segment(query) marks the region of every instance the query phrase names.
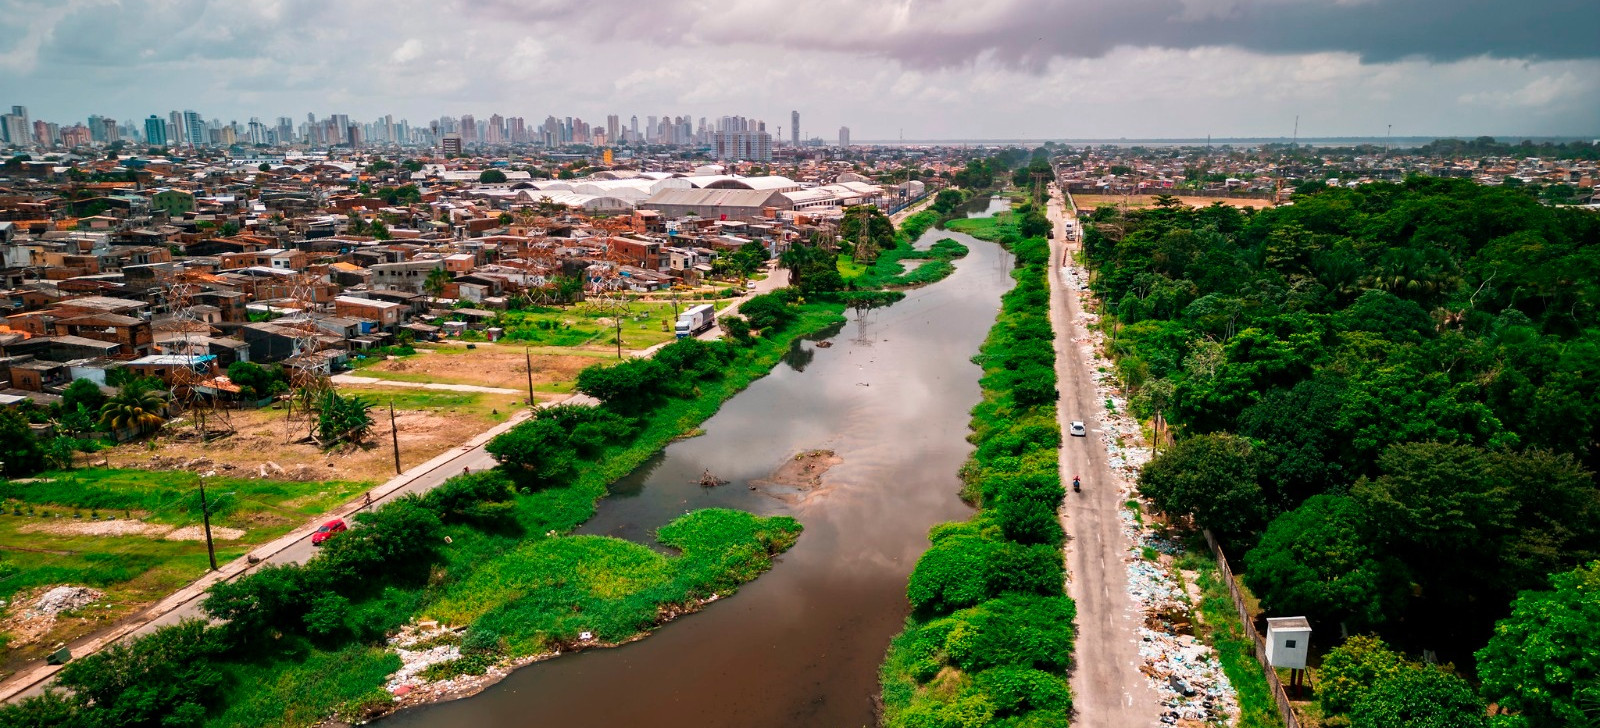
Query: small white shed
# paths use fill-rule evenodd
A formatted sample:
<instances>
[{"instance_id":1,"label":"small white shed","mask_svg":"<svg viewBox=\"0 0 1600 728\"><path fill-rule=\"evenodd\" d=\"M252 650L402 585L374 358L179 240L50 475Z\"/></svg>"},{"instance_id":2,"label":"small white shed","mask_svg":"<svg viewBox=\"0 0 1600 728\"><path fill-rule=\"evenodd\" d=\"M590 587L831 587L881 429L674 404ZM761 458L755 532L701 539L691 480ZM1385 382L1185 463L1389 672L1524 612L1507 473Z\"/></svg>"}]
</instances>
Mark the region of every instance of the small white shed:
<instances>
[{"instance_id":1,"label":"small white shed","mask_svg":"<svg viewBox=\"0 0 1600 728\"><path fill-rule=\"evenodd\" d=\"M1272 667L1301 670L1306 668L1311 628L1307 619L1301 615L1296 617L1274 618L1267 618L1266 650L1267 660Z\"/></svg>"}]
</instances>

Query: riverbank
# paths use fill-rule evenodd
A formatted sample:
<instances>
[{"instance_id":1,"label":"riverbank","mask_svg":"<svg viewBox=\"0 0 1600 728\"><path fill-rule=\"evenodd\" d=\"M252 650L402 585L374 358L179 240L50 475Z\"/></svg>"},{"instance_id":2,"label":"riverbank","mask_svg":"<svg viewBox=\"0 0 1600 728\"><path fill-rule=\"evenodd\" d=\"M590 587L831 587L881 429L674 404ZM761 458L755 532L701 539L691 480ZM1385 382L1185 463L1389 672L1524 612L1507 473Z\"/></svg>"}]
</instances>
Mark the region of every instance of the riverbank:
<instances>
[{"instance_id":1,"label":"riverbank","mask_svg":"<svg viewBox=\"0 0 1600 728\"><path fill-rule=\"evenodd\" d=\"M476 653L454 658L427 676L447 679L564 650L574 643L622 644L730 592L771 566L771 557L792 545L800 529L790 518L764 518L736 512L698 511L658 530L658 541L683 553L669 559L640 544L609 537L563 536L591 516L608 483L635 469L663 446L699 425L731 397L782 360L795 340L840 324L841 304L817 303L789 307L789 321L741 344L695 344L680 352L717 356L722 366L686 377L695 385L649 411L635 424L608 433L577 462L571 479L510 492L511 477L498 470L458 478L422 499L405 499L377 510L370 524L333 539L336 544L415 552L392 557L407 567L344 575L350 549L327 549L304 565L263 569L230 585L221 608L207 601L208 611L230 623L220 629L187 624L72 663L59 684L83 695L86 681L129 671L120 693L100 694L94 704L71 704L71 710L99 713L129 709L119 699L140 701L138 711L210 713L210 726L305 725L330 719L367 719L390 711L409 689L384 684L402 664L390 649L363 636L390 633L402 625L443 619L466 628L463 641L477 633ZM153 700L128 693L172 681L171 672L202 671L210 677L199 694L182 691ZM175 641L203 645L203 652L176 661L124 664L133 654ZM63 701L58 697L7 709L17 716L34 715ZM676 369L698 365L681 357ZM331 579L331 591L311 586ZM260 644L262 633L280 637ZM287 589L287 598L266 595Z\"/></svg>"},{"instance_id":2,"label":"riverbank","mask_svg":"<svg viewBox=\"0 0 1600 728\"><path fill-rule=\"evenodd\" d=\"M1050 257L1045 239L1021 239L1007 222L965 227L985 232L1015 254L1014 287L1002 297L1002 311L975 359L983 364L982 401L972 410L971 431L977 450L962 467L963 497L981 508L969 521L940 524L930 531L931 546L918 561L906 588L912 611L901 634L893 639L880 671L881 724L893 728L932 725L985 725L1000 719L1035 725L1064 725L1073 701L1065 678L1071 667L1075 606L1064 592L1063 533L1056 514L1064 496L1056 454L1062 440L1055 409L1056 392L1046 268Z\"/></svg>"}]
</instances>

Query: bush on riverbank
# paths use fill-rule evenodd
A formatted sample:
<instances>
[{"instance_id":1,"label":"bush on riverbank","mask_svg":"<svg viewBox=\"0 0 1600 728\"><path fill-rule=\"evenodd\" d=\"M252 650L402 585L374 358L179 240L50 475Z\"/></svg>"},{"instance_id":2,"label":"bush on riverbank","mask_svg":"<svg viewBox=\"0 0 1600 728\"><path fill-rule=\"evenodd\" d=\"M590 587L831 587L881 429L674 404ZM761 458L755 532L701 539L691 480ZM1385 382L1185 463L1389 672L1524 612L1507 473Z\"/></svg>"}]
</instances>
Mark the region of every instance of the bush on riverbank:
<instances>
[{"instance_id":1,"label":"bush on riverbank","mask_svg":"<svg viewBox=\"0 0 1600 728\"><path fill-rule=\"evenodd\" d=\"M938 525L929 533L932 544L910 576L907 593L914 611L903 632L893 640L880 673L884 724L893 728L991 725L1065 726L1072 701L1065 677L1072 653L1074 604L1063 592L1064 570L1058 509L1064 496L1057 459L1061 436L1055 410L1053 333L1048 319L1048 244L1040 238L1020 239L1013 225L980 228L1014 252L1016 285L1002 297L1003 309L976 359L984 368L982 400L973 410L971 441L978 447L963 468L964 497L981 508L970 521Z\"/></svg>"},{"instance_id":2,"label":"bush on riverbank","mask_svg":"<svg viewBox=\"0 0 1600 728\"><path fill-rule=\"evenodd\" d=\"M966 246L952 239L946 238L935 243L926 250L919 250L906 246L883 252L870 267L856 277L846 279L847 284L856 288L871 289L894 287L915 287L930 284L941 280L954 272L953 260L963 257L969 252ZM914 260L925 261L910 271L906 272L904 262Z\"/></svg>"}]
</instances>

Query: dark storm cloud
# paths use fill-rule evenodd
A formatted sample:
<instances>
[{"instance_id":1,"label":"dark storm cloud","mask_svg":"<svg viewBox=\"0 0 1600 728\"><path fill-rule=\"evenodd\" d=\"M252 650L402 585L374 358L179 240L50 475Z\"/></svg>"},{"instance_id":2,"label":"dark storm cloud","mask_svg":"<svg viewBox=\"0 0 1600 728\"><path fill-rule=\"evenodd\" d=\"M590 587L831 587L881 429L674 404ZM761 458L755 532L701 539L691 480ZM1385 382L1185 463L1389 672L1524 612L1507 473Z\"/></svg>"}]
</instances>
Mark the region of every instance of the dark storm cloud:
<instances>
[{"instance_id":1,"label":"dark storm cloud","mask_svg":"<svg viewBox=\"0 0 1600 728\"><path fill-rule=\"evenodd\" d=\"M1053 58L1097 58L1120 46L1184 49L1221 46L1282 55L1330 51L1357 53L1364 62L1380 63L1413 57L1444 63L1478 56L1535 60L1600 58L1600 3L1590 0L1124 0L1093 2L1050 0L943 0L883 2L856 0L746 0L737 3L670 0L621 7L605 3L580 5L492 0L465 6L492 17L531 23L588 21L593 33L663 46L678 43L770 43L801 50L826 50L892 58L917 68L952 67L988 58L1012 67L1040 69Z\"/></svg>"}]
</instances>

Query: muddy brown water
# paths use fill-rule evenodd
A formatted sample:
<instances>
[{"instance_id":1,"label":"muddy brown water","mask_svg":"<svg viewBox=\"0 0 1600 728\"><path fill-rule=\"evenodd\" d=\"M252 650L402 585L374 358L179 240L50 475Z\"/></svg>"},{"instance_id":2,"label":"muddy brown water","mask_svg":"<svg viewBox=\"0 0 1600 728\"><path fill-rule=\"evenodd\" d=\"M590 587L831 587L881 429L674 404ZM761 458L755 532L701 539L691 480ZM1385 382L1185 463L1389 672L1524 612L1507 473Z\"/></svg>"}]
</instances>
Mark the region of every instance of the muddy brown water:
<instances>
[{"instance_id":1,"label":"muddy brown water","mask_svg":"<svg viewBox=\"0 0 1600 728\"><path fill-rule=\"evenodd\" d=\"M650 543L653 529L694 508L725 507L797 517L806 528L798 543L762 576L730 597L664 626L647 639L618 648L592 650L524 667L475 697L402 712L382 722L386 728L442 728L448 726L563 726L690 728L809 726L840 728L873 725L878 665L909 610L903 593L909 572L928 545L928 527L972 513L959 499L958 469L972 449L966 440L969 409L979 401L979 368L970 361L998 313L1000 295L1010 287L1011 256L996 245L949 231L929 230L918 245L951 236L971 249L947 280L908 293L906 300L827 332L830 349L802 340L773 372L733 398L703 426L705 435L674 443L615 487L581 531ZM789 456L813 449L832 449L843 461L825 474L820 488L795 499L749 488L749 482L767 477ZM697 482L706 469L730 484L706 489Z\"/></svg>"}]
</instances>

